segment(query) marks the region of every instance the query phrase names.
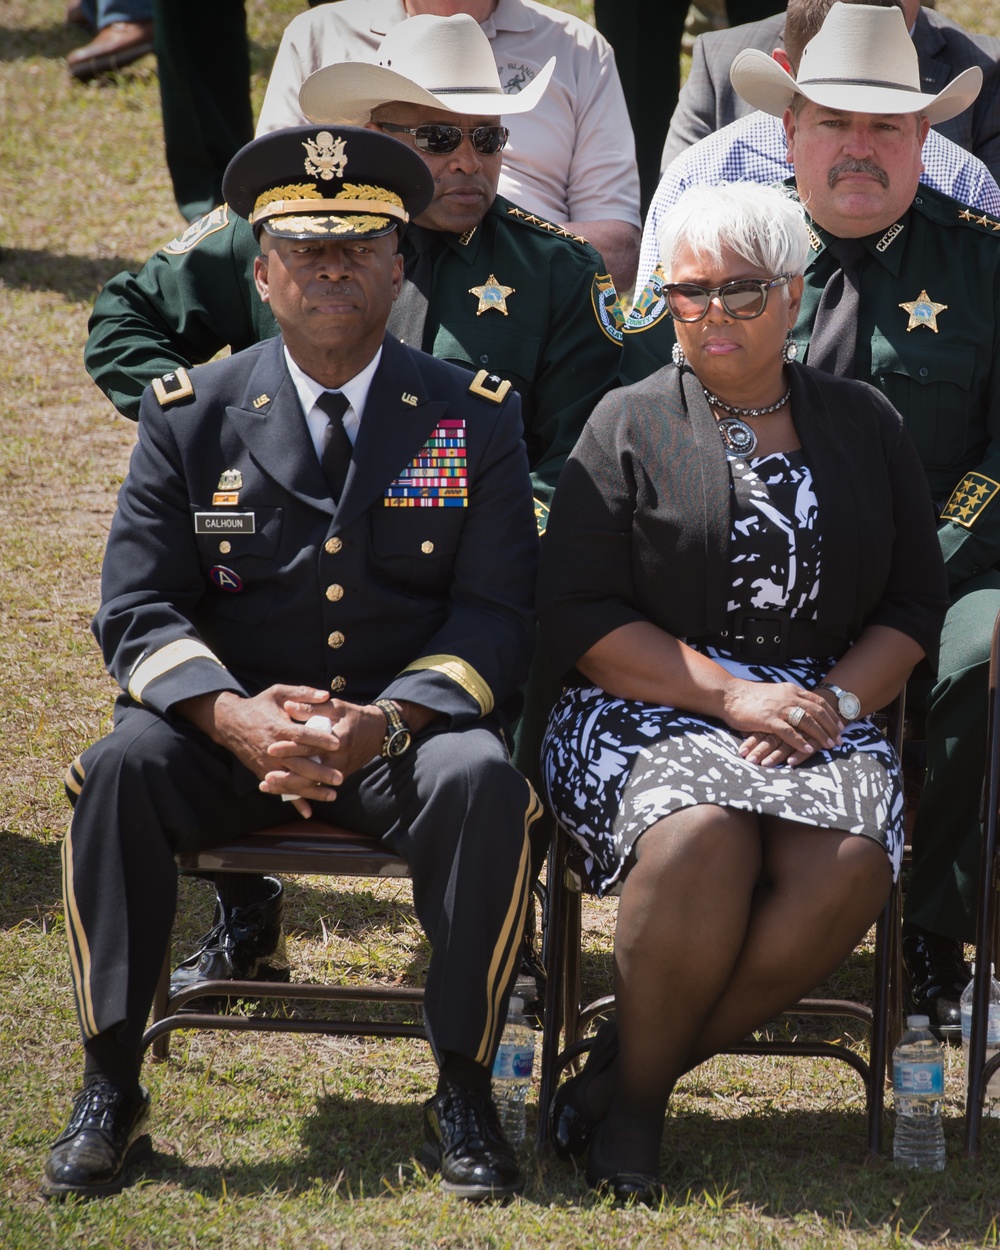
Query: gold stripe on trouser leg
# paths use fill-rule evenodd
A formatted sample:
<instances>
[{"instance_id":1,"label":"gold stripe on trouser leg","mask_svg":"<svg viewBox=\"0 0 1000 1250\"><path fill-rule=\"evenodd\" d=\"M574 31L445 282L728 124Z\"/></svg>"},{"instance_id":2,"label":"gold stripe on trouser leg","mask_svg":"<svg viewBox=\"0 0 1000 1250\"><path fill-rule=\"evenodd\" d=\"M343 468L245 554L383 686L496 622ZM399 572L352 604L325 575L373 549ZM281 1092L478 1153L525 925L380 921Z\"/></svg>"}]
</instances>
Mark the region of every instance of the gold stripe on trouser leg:
<instances>
[{"instance_id":1,"label":"gold stripe on trouser leg","mask_svg":"<svg viewBox=\"0 0 1000 1250\"><path fill-rule=\"evenodd\" d=\"M83 1032L86 1037L94 1037L98 1033L90 986L91 962L89 945L79 912L74 891L72 849L72 820L63 841L61 854L63 871L63 901L74 988Z\"/></svg>"},{"instance_id":2,"label":"gold stripe on trouser leg","mask_svg":"<svg viewBox=\"0 0 1000 1250\"><path fill-rule=\"evenodd\" d=\"M487 1022L475 1060L482 1065L487 1061L499 1014L505 1005L501 1000L505 988L513 972L515 962L519 956L528 907L531 895L530 882L530 827L542 816L543 808L531 784L526 780L529 791L529 803L525 813L524 836L518 872L518 885L515 891L491 960L488 979L488 999ZM517 934L517 940L510 942L512 932Z\"/></svg>"}]
</instances>

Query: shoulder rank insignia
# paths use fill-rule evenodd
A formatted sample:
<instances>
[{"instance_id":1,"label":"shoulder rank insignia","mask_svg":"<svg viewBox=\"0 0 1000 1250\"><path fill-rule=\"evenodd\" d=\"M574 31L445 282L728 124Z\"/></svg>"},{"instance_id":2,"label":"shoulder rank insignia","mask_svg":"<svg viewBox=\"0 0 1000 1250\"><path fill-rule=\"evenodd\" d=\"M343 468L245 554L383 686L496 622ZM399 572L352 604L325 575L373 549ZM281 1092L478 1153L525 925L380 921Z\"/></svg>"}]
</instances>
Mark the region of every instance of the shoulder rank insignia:
<instances>
[{"instance_id":1,"label":"shoulder rank insignia","mask_svg":"<svg viewBox=\"0 0 1000 1250\"><path fill-rule=\"evenodd\" d=\"M228 206L223 204L194 221L183 233L165 245L161 250L170 255L181 255L190 251L200 243L203 239L227 226L229 221Z\"/></svg>"},{"instance_id":2,"label":"shoulder rank insignia","mask_svg":"<svg viewBox=\"0 0 1000 1250\"><path fill-rule=\"evenodd\" d=\"M153 379L151 385L157 399L162 407L177 401L194 395L194 389L186 369L180 367L175 371Z\"/></svg>"},{"instance_id":3,"label":"shoulder rank insignia","mask_svg":"<svg viewBox=\"0 0 1000 1250\"><path fill-rule=\"evenodd\" d=\"M483 285L471 288L468 291L480 300L477 310L477 317L491 309L495 309L506 317L508 313L506 301L507 297L515 293L515 289L499 283L494 274L491 273Z\"/></svg>"},{"instance_id":4,"label":"shoulder rank insignia","mask_svg":"<svg viewBox=\"0 0 1000 1250\"><path fill-rule=\"evenodd\" d=\"M946 310L949 305L937 303L931 300L926 290L922 290L916 300L900 303L899 307L909 313L909 321L906 328L908 333L921 325L926 326L934 332L938 333L937 314Z\"/></svg>"},{"instance_id":5,"label":"shoulder rank insignia","mask_svg":"<svg viewBox=\"0 0 1000 1250\"><path fill-rule=\"evenodd\" d=\"M608 274L596 273L591 290L592 305L599 324L606 336L619 345L623 343L623 330L626 319L612 277Z\"/></svg>"},{"instance_id":6,"label":"shoulder rank insignia","mask_svg":"<svg viewBox=\"0 0 1000 1250\"><path fill-rule=\"evenodd\" d=\"M1000 221L991 219L985 212L979 215L969 207L964 207L958 214L959 220L984 228L993 232L1000 232Z\"/></svg>"},{"instance_id":7,"label":"shoulder rank insignia","mask_svg":"<svg viewBox=\"0 0 1000 1250\"><path fill-rule=\"evenodd\" d=\"M1000 490L1000 483L976 472L970 472L959 482L948 501L941 515L941 520L950 520L966 528L972 528L983 511Z\"/></svg>"},{"instance_id":8,"label":"shoulder rank insignia","mask_svg":"<svg viewBox=\"0 0 1000 1250\"><path fill-rule=\"evenodd\" d=\"M509 379L502 379L482 368L475 376L468 389L470 393L476 394L498 404L502 402L511 388L511 383Z\"/></svg>"},{"instance_id":9,"label":"shoulder rank insignia","mask_svg":"<svg viewBox=\"0 0 1000 1250\"><path fill-rule=\"evenodd\" d=\"M536 215L510 205L507 209L508 215L522 221L563 238L582 244L587 244L587 240L581 236L570 233L565 228Z\"/></svg>"}]
</instances>

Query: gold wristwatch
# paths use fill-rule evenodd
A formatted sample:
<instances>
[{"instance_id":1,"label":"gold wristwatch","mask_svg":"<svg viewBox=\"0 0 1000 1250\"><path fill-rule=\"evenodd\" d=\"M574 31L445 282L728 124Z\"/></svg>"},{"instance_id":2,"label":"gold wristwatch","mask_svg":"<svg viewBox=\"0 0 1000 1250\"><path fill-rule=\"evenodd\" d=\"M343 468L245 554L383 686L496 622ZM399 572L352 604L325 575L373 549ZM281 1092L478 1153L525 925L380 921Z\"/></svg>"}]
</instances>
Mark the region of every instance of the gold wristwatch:
<instances>
[{"instance_id":1,"label":"gold wristwatch","mask_svg":"<svg viewBox=\"0 0 1000 1250\"><path fill-rule=\"evenodd\" d=\"M391 759L400 758L412 745L412 733L393 702L387 699L378 699L373 704L383 712L387 722L387 731L380 750L381 757Z\"/></svg>"}]
</instances>

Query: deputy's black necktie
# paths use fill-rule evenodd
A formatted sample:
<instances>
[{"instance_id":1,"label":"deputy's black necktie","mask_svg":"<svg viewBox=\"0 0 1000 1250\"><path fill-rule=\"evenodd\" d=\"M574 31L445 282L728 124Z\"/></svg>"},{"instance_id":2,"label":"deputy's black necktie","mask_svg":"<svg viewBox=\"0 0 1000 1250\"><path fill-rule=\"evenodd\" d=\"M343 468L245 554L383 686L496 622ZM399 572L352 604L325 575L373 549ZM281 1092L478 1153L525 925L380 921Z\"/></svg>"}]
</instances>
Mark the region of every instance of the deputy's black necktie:
<instances>
[{"instance_id":1,"label":"deputy's black necktie","mask_svg":"<svg viewBox=\"0 0 1000 1250\"><path fill-rule=\"evenodd\" d=\"M334 502L339 502L353 454L353 446L344 427L343 418L350 402L342 392L325 391L316 399L316 405L330 418L324 434L321 457L321 465Z\"/></svg>"},{"instance_id":2,"label":"deputy's black necktie","mask_svg":"<svg viewBox=\"0 0 1000 1250\"><path fill-rule=\"evenodd\" d=\"M808 353L808 365L845 378L854 376L859 295L858 264L867 251L860 239L831 237L826 248L838 263L826 283L815 315Z\"/></svg>"},{"instance_id":3,"label":"deputy's black necktie","mask_svg":"<svg viewBox=\"0 0 1000 1250\"><path fill-rule=\"evenodd\" d=\"M441 233L412 224L407 230L405 238L407 254L404 265L404 283L390 313L387 325L388 330L404 343L418 350L422 349L424 331L432 285L434 259L441 243Z\"/></svg>"}]
</instances>

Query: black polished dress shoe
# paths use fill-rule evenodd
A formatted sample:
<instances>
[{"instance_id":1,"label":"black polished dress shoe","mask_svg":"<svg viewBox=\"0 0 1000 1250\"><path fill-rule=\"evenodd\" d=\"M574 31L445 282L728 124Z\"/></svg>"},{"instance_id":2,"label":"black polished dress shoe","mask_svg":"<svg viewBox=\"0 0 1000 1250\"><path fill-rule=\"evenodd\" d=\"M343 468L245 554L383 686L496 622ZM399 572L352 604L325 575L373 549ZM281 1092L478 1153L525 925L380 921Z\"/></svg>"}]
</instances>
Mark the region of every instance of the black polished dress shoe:
<instances>
[{"instance_id":1,"label":"black polished dress shoe","mask_svg":"<svg viewBox=\"0 0 1000 1250\"><path fill-rule=\"evenodd\" d=\"M594 1078L606 1070L617 1057L619 1047L616 1021L610 1020L602 1024L595 1037L583 1069L560 1086L553 1097L549 1112L550 1140L557 1155L564 1160L581 1156L586 1152L599 1121L594 1120L587 1111L585 1095L587 1087Z\"/></svg>"},{"instance_id":2,"label":"black polished dress shoe","mask_svg":"<svg viewBox=\"0 0 1000 1250\"><path fill-rule=\"evenodd\" d=\"M514 1151L504 1137L492 1098L446 1081L434 1097L424 1105L425 1139L420 1160L428 1170L442 1172L442 1189L464 1198L476 1200L507 1197L521 1192L523 1182Z\"/></svg>"},{"instance_id":3,"label":"black polished dress shoe","mask_svg":"<svg viewBox=\"0 0 1000 1250\"><path fill-rule=\"evenodd\" d=\"M588 1185L602 1196L612 1196L616 1202L623 1204L637 1204L655 1207L661 1205L665 1196L665 1189L658 1176L650 1173L617 1169L604 1158L601 1138L603 1125L599 1125L593 1134L585 1174Z\"/></svg>"},{"instance_id":4,"label":"black polished dress shoe","mask_svg":"<svg viewBox=\"0 0 1000 1250\"><path fill-rule=\"evenodd\" d=\"M99 1077L88 1083L76 1097L67 1127L51 1148L41 1185L42 1194L49 1199L69 1196L98 1197L117 1193L124 1187L127 1170L134 1163L151 1155L150 1137L142 1132L149 1113L150 1099L145 1088L137 1095L125 1094L109 1081Z\"/></svg>"},{"instance_id":5,"label":"black polished dress shoe","mask_svg":"<svg viewBox=\"0 0 1000 1250\"><path fill-rule=\"evenodd\" d=\"M276 877L264 877L272 892L266 899L242 906L231 906L218 899L213 928L203 937L198 950L173 970L170 981L170 997L205 980L289 981L290 972L282 929L284 887Z\"/></svg>"},{"instance_id":6,"label":"black polished dress shoe","mask_svg":"<svg viewBox=\"0 0 1000 1250\"><path fill-rule=\"evenodd\" d=\"M961 1037L960 998L972 975L964 959L962 943L927 931L907 922L902 928L902 953L907 976L906 1014L924 1014L929 1017L931 1030L942 1040L959 1045Z\"/></svg>"}]
</instances>

